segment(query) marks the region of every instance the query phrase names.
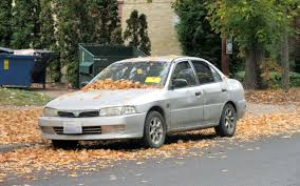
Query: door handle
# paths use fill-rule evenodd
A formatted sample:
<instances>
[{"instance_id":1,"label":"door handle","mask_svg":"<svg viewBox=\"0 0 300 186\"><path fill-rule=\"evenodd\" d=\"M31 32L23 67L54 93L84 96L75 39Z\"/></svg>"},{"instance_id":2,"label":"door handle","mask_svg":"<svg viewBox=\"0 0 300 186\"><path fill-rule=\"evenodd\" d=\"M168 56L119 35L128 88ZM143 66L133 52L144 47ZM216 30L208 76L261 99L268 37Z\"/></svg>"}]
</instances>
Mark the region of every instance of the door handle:
<instances>
[{"instance_id":1,"label":"door handle","mask_svg":"<svg viewBox=\"0 0 300 186\"><path fill-rule=\"evenodd\" d=\"M227 88L222 88L222 92L226 92L227 90Z\"/></svg>"},{"instance_id":2,"label":"door handle","mask_svg":"<svg viewBox=\"0 0 300 186\"><path fill-rule=\"evenodd\" d=\"M195 92L195 96L197 96L197 97L202 95L202 93L200 92Z\"/></svg>"}]
</instances>

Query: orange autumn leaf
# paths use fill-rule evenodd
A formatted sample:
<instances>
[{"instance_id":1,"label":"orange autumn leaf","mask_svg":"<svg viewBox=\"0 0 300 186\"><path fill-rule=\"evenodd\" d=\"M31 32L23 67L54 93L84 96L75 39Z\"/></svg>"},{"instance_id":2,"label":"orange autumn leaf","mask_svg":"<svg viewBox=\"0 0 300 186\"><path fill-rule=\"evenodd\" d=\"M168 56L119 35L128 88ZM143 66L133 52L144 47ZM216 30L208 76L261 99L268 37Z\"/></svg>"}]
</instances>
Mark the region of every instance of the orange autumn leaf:
<instances>
[{"instance_id":1,"label":"orange autumn leaf","mask_svg":"<svg viewBox=\"0 0 300 186\"><path fill-rule=\"evenodd\" d=\"M99 94L97 95L92 99L99 99L103 96L101 94Z\"/></svg>"}]
</instances>

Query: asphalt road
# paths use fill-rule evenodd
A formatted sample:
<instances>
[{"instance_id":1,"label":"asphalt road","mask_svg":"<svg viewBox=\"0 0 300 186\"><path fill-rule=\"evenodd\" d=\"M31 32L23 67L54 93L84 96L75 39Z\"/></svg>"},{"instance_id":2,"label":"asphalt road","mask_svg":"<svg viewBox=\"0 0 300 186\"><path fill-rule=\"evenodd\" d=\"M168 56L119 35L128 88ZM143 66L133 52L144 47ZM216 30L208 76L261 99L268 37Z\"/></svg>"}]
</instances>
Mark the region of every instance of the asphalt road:
<instances>
[{"instance_id":1,"label":"asphalt road","mask_svg":"<svg viewBox=\"0 0 300 186\"><path fill-rule=\"evenodd\" d=\"M170 159L161 161L157 160L147 160L144 164L138 165L134 162L122 162L113 168L108 168L101 171L92 173L74 178L60 176L59 174L53 176L48 180L40 180L32 182L27 182L19 179L9 181L4 185L23 185L28 184L32 186L72 186L76 185L91 186L133 186L137 185L148 186L240 186L300 186L300 135L296 135L291 138L276 137L266 140L249 143L242 143L239 145L234 145L226 144L222 147L216 147L209 150L205 150L201 157L189 157L182 159Z\"/></svg>"}]
</instances>

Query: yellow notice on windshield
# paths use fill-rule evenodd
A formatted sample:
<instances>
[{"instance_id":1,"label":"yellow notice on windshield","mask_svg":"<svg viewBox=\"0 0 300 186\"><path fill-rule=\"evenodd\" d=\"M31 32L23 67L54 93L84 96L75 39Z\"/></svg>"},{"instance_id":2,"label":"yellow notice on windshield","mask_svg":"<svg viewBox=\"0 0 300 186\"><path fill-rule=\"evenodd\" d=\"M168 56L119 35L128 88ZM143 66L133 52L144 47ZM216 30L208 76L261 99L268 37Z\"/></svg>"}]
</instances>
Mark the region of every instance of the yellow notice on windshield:
<instances>
[{"instance_id":1,"label":"yellow notice on windshield","mask_svg":"<svg viewBox=\"0 0 300 186\"><path fill-rule=\"evenodd\" d=\"M161 82L161 78L159 77L147 77L145 81L145 83L154 83L159 84Z\"/></svg>"},{"instance_id":2,"label":"yellow notice on windshield","mask_svg":"<svg viewBox=\"0 0 300 186\"><path fill-rule=\"evenodd\" d=\"M9 70L9 60L8 59L4 59L4 70Z\"/></svg>"}]
</instances>

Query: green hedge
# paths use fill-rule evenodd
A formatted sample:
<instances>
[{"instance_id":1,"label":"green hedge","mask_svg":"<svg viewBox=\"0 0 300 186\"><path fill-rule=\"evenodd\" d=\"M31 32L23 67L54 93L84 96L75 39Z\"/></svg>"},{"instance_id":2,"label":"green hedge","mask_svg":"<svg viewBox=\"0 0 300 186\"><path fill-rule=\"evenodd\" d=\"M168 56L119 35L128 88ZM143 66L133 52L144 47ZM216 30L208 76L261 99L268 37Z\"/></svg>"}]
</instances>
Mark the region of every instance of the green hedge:
<instances>
[{"instance_id":1,"label":"green hedge","mask_svg":"<svg viewBox=\"0 0 300 186\"><path fill-rule=\"evenodd\" d=\"M271 76L270 80L267 81L268 86L272 88L276 88L281 87L281 73L275 72L271 72ZM300 73L292 72L291 71L289 75L290 77L290 87L300 87ZM244 82L245 78L245 71L241 71L237 73L236 73L234 77L235 78L240 81L243 82Z\"/></svg>"}]
</instances>

